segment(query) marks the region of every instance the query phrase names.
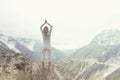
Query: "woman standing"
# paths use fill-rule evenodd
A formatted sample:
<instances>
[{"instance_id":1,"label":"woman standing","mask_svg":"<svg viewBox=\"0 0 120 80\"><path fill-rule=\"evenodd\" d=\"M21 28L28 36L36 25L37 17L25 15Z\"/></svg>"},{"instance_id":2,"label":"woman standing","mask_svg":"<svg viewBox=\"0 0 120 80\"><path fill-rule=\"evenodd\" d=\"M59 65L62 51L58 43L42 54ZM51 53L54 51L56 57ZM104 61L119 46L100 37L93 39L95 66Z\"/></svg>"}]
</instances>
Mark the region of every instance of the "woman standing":
<instances>
[{"instance_id":1,"label":"woman standing","mask_svg":"<svg viewBox=\"0 0 120 80\"><path fill-rule=\"evenodd\" d=\"M42 66L44 71L45 67L45 56L47 51L48 55L48 60L49 70L50 72L51 64L51 40L50 42L51 38L51 33L53 26L52 28L52 24L51 26L47 21L46 19L45 22L42 26L41 24L40 28L42 33L43 39L43 43L42 56ZM46 26L44 27L45 24L47 24L51 27L50 28L49 30L48 26Z\"/></svg>"}]
</instances>

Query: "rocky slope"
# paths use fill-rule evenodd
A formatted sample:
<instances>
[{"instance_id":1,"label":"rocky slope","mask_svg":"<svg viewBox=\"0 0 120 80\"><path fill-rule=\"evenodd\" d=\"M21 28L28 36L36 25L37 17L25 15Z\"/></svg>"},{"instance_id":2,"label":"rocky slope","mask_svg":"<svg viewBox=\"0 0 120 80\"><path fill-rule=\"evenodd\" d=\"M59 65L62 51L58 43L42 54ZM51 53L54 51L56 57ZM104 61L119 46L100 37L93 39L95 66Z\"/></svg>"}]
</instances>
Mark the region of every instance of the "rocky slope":
<instances>
[{"instance_id":1,"label":"rocky slope","mask_svg":"<svg viewBox=\"0 0 120 80\"><path fill-rule=\"evenodd\" d=\"M23 77L25 79L30 77L31 73L31 64L30 66L31 63L28 58L23 55L22 55L18 53L13 52L15 51L9 50L1 46L0 47L0 80L23 80ZM27 75L26 76L23 74L27 73Z\"/></svg>"},{"instance_id":2,"label":"rocky slope","mask_svg":"<svg viewBox=\"0 0 120 80\"><path fill-rule=\"evenodd\" d=\"M29 58L22 54L14 52L14 51L3 48L5 47L0 46L0 80L60 80L58 75L56 73L54 69L52 68L54 67L52 64L51 73L48 69L48 65L46 63L46 68L44 72L40 63L35 63L29 59Z\"/></svg>"}]
</instances>

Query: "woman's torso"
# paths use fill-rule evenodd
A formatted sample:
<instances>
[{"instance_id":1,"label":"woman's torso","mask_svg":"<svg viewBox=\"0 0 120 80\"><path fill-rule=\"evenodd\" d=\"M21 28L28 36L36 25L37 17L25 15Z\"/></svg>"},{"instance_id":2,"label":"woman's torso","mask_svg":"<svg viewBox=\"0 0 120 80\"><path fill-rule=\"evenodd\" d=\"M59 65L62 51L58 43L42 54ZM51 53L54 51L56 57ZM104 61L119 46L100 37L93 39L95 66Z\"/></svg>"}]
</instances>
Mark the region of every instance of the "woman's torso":
<instances>
[{"instance_id":1,"label":"woman's torso","mask_svg":"<svg viewBox=\"0 0 120 80\"><path fill-rule=\"evenodd\" d=\"M43 37L43 44L44 48L49 48L51 46L50 41L50 36L51 36L49 31L46 35L43 31L42 33Z\"/></svg>"}]
</instances>

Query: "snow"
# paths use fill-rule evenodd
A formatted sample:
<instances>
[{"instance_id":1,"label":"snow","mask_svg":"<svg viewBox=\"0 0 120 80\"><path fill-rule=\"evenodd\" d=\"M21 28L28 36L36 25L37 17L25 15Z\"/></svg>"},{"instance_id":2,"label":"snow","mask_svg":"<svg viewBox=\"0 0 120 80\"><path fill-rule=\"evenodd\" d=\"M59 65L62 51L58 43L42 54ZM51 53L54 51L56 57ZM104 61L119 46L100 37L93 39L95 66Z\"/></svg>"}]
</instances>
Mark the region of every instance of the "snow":
<instances>
[{"instance_id":1,"label":"snow","mask_svg":"<svg viewBox=\"0 0 120 80\"><path fill-rule=\"evenodd\" d=\"M16 42L14 41L12 41L12 42L8 40L8 37L10 36L0 36L0 41L7 45L10 49L16 52L20 53L20 51L16 48L15 47Z\"/></svg>"},{"instance_id":2,"label":"snow","mask_svg":"<svg viewBox=\"0 0 120 80\"><path fill-rule=\"evenodd\" d=\"M17 40L21 43L21 44L25 46L32 51L34 51L34 48L33 50L35 43L36 45L36 40L33 40L24 38L22 39L23 38Z\"/></svg>"},{"instance_id":3,"label":"snow","mask_svg":"<svg viewBox=\"0 0 120 80\"><path fill-rule=\"evenodd\" d=\"M20 53L20 52L15 46L16 43L14 42L9 42L8 47L12 50L18 53Z\"/></svg>"},{"instance_id":4,"label":"snow","mask_svg":"<svg viewBox=\"0 0 120 80\"><path fill-rule=\"evenodd\" d=\"M97 35L96 36L93 41L94 42L99 45L101 46L114 45L120 44L120 38L119 34L120 36L120 31L118 30L106 30L108 31L103 31L103 32Z\"/></svg>"},{"instance_id":5,"label":"snow","mask_svg":"<svg viewBox=\"0 0 120 80\"><path fill-rule=\"evenodd\" d=\"M35 41L31 41L30 44L27 44L26 47L32 51L33 51L33 48L36 42Z\"/></svg>"}]
</instances>

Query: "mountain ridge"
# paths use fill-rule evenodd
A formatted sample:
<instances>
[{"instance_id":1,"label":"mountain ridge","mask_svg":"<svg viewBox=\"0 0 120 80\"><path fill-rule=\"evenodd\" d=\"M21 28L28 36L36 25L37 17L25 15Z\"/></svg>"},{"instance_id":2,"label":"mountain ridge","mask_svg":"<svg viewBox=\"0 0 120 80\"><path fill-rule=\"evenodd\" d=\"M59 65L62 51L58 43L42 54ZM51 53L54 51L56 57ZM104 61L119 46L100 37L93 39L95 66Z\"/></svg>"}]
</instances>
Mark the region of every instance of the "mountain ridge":
<instances>
[{"instance_id":1,"label":"mountain ridge","mask_svg":"<svg viewBox=\"0 0 120 80\"><path fill-rule=\"evenodd\" d=\"M12 37L12 36L0 34L0 45L1 45L9 49L10 50L12 50L16 52L17 53L21 53L27 56L32 60L36 62L38 62L42 59L40 59L41 56L42 44L40 40L37 40L25 38L20 38L22 37L18 38L19 37L16 38ZM64 57L64 53L58 49L57 49L53 47L52 46L53 55L54 53L53 59L56 60L60 59L60 58Z\"/></svg>"}]
</instances>

